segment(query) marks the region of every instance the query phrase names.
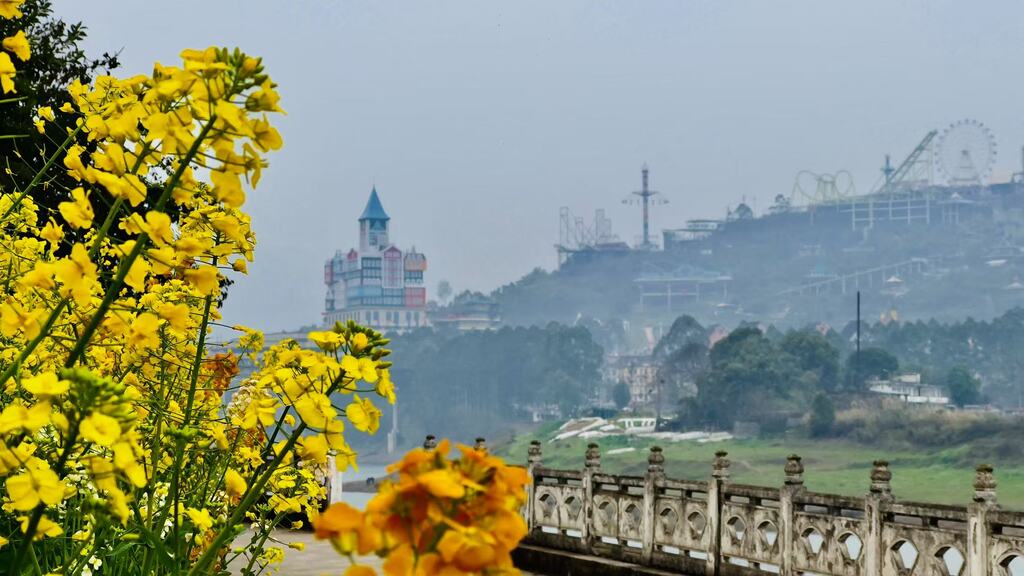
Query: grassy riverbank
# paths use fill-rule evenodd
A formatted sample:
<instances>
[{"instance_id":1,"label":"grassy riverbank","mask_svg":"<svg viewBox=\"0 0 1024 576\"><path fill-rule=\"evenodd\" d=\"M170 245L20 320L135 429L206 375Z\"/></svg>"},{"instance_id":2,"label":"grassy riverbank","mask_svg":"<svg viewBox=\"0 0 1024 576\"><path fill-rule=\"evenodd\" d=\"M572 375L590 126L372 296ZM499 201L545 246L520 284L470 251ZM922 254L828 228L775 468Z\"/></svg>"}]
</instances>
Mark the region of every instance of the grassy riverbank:
<instances>
[{"instance_id":1,"label":"grassy riverbank","mask_svg":"<svg viewBox=\"0 0 1024 576\"><path fill-rule=\"evenodd\" d=\"M897 498L937 503L968 504L972 496L973 460L968 446L938 450L912 449L878 449L841 440L816 440L795 437L761 440L738 440L700 444L693 442L663 443L666 472L670 477L700 479L708 477L714 452L720 448L729 452L732 476L735 482L780 487L783 479L783 465L788 454L795 453L803 457L806 485L810 490L860 496L867 492L872 461L880 458L889 460L893 476L893 489ZM511 441L494 446L494 451L514 462L526 462L529 441L534 438L543 439L543 457L545 466L566 469L581 468L587 440L574 439L548 443L554 425L537 429L532 435L521 435ZM598 439L602 453L602 469L614 473L643 474L646 469L647 450L653 443L648 439L624 437ZM991 458L984 460L995 466L1000 504L1006 508L1024 510L1024 462ZM633 447L635 451L608 455L608 450Z\"/></svg>"}]
</instances>

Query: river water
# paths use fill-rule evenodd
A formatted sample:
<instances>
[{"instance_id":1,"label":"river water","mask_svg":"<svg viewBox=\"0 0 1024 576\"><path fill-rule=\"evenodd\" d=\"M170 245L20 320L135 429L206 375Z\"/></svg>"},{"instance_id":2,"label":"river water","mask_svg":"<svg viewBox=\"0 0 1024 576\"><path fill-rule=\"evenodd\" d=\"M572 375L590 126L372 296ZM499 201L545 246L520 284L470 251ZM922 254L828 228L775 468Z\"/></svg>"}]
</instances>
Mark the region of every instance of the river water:
<instances>
[{"instance_id":1,"label":"river water","mask_svg":"<svg viewBox=\"0 0 1024 576\"><path fill-rule=\"evenodd\" d=\"M342 482L364 481L371 477L379 480L383 478L387 475L386 466L382 465L360 465L359 471L350 470L342 474ZM341 501L362 510L374 494L365 492L343 491Z\"/></svg>"}]
</instances>

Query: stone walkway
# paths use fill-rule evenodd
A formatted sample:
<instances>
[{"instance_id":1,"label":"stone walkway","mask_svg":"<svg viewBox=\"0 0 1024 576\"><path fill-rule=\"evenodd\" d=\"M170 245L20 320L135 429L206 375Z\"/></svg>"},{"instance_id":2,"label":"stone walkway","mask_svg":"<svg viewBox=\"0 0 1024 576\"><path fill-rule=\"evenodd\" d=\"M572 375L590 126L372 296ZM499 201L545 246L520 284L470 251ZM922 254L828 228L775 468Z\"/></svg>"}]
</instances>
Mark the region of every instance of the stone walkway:
<instances>
[{"instance_id":1,"label":"stone walkway","mask_svg":"<svg viewBox=\"0 0 1024 576\"><path fill-rule=\"evenodd\" d=\"M279 576L342 576L349 565L348 559L339 555L327 541L316 540L311 532L301 531L277 531L275 537L286 544L279 544L283 547L290 542L304 542L306 547L302 552L285 547L285 559L276 573ZM383 575L382 565L383 560L374 556L361 559L360 563L373 567L379 575ZM233 575L238 575L245 564L240 557L229 566ZM251 537L248 532L242 534L236 542L238 546L246 545ZM527 573L523 572L523 576L531 576Z\"/></svg>"},{"instance_id":2,"label":"stone walkway","mask_svg":"<svg viewBox=\"0 0 1024 576\"><path fill-rule=\"evenodd\" d=\"M288 531L284 530L275 532L275 538L285 544L276 544L285 548L285 561L276 567L278 576L341 576L349 566L348 559L339 555L327 541L316 540L311 532L303 531ZM374 556L361 559L361 563L375 568L379 574L383 574L381 567L383 560ZM239 558L229 566L233 574L239 574L244 567L243 559ZM237 546L244 546L250 541L251 535L247 532L242 534L236 542ZM286 543L303 542L306 547L303 551L287 548ZM264 574L270 574L269 570Z\"/></svg>"}]
</instances>

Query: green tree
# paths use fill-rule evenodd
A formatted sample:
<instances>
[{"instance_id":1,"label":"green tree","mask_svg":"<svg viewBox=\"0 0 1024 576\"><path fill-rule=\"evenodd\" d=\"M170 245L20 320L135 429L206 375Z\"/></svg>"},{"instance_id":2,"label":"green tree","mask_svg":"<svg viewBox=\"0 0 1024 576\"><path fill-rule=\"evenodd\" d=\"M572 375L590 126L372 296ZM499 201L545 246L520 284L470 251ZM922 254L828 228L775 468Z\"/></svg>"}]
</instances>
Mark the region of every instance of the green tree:
<instances>
[{"instance_id":1,"label":"green tree","mask_svg":"<svg viewBox=\"0 0 1024 576\"><path fill-rule=\"evenodd\" d=\"M970 404L976 404L982 402L981 385L980 381L963 366L957 366L950 369L945 377L945 385L948 391L951 402L955 405L960 407Z\"/></svg>"},{"instance_id":2,"label":"green tree","mask_svg":"<svg viewBox=\"0 0 1024 576\"><path fill-rule=\"evenodd\" d=\"M834 404L828 395L824 393L818 393L812 401L809 425L811 435L815 437L822 437L830 434L834 425L836 416Z\"/></svg>"},{"instance_id":3,"label":"green tree","mask_svg":"<svg viewBox=\"0 0 1024 576\"><path fill-rule=\"evenodd\" d=\"M617 382L612 389L612 399L617 408L621 410L628 406L631 400L631 396L629 388L627 384L623 382Z\"/></svg>"},{"instance_id":4,"label":"green tree","mask_svg":"<svg viewBox=\"0 0 1024 576\"><path fill-rule=\"evenodd\" d=\"M865 389L867 381L874 378L885 379L896 373L899 369L899 362L897 357L881 348L872 347L862 349L859 355L855 352L849 355L846 362L848 388L852 391L860 391Z\"/></svg>"},{"instance_id":5,"label":"green tree","mask_svg":"<svg viewBox=\"0 0 1024 576\"><path fill-rule=\"evenodd\" d=\"M9 190L14 189L15 182L28 183L43 164L45 151L51 152L67 136L62 130L52 129L44 135L38 133L33 124L33 113L39 105L57 106L69 100L66 87L76 80L87 83L98 73L105 73L119 66L116 54L105 53L96 58L88 57L81 46L86 37L86 27L81 23L67 23L54 16L51 0L27 0L20 8L24 17L12 20L0 19L0 33L3 37L12 36L19 30L24 30L30 41L32 54L28 62L17 62L16 91L21 100L0 107L0 134L19 137L0 140L0 154L9 164L0 169L0 187ZM80 184L56 169L52 181L32 194L37 203L52 209L66 198L67 190ZM107 213L103 206L95 205L98 219ZM83 144L87 143L84 133L79 141Z\"/></svg>"},{"instance_id":6,"label":"green tree","mask_svg":"<svg viewBox=\"0 0 1024 576\"><path fill-rule=\"evenodd\" d=\"M439 300L442 304L446 303L452 295L453 291L451 284L448 280L443 279L438 283L437 290L437 296Z\"/></svg>"},{"instance_id":7,"label":"green tree","mask_svg":"<svg viewBox=\"0 0 1024 576\"><path fill-rule=\"evenodd\" d=\"M775 412L799 406L802 399L796 374L797 370L790 357L781 353L757 327L743 327L735 330L715 345L710 351L710 369L698 379L697 386L696 414L710 424L721 427L729 427L738 419L761 421Z\"/></svg>"},{"instance_id":8,"label":"green tree","mask_svg":"<svg viewBox=\"0 0 1024 576\"><path fill-rule=\"evenodd\" d=\"M793 357L799 369L809 376L813 380L813 384L825 391L832 391L836 389L839 382L840 360L839 351L829 343L827 339L816 331L812 330L789 331L782 339L780 345L781 350Z\"/></svg>"},{"instance_id":9,"label":"green tree","mask_svg":"<svg viewBox=\"0 0 1024 576\"><path fill-rule=\"evenodd\" d=\"M669 330L658 342L653 351L653 356L656 362L661 362L667 359L674 353L690 344L697 343L705 345L708 339L708 331L696 319L688 315L682 315L675 320Z\"/></svg>"},{"instance_id":10,"label":"green tree","mask_svg":"<svg viewBox=\"0 0 1024 576\"><path fill-rule=\"evenodd\" d=\"M663 385L662 393L664 397L662 400L664 404L675 404L692 392L692 388L696 383L698 379L708 368L708 349L701 341L691 341L675 351L670 356L659 363L657 378Z\"/></svg>"}]
</instances>

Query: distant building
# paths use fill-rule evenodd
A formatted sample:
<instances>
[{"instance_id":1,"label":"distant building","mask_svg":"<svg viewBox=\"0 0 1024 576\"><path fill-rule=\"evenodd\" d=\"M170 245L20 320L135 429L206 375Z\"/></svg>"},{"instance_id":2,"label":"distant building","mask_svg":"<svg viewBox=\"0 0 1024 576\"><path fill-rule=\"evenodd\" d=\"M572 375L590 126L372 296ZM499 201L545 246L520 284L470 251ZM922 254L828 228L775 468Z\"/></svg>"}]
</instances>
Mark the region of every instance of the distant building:
<instances>
[{"instance_id":1,"label":"distant building","mask_svg":"<svg viewBox=\"0 0 1024 576\"><path fill-rule=\"evenodd\" d=\"M427 267L426 257L413 248L405 252L391 244L389 237L389 217L384 210L375 187L359 220L360 249L351 249L347 252L339 251L325 264L324 279L327 288L325 302L324 320L327 325L352 320L382 331L401 331L429 324L426 314L426 290L424 286L424 273Z\"/></svg>"},{"instance_id":2,"label":"distant building","mask_svg":"<svg viewBox=\"0 0 1024 576\"><path fill-rule=\"evenodd\" d=\"M612 355L607 358L603 369L605 381L613 385L620 382L627 384L630 394L630 407L634 409L649 406L657 401L657 382L658 366L651 356L638 356Z\"/></svg>"},{"instance_id":3,"label":"distant building","mask_svg":"<svg viewBox=\"0 0 1024 576\"><path fill-rule=\"evenodd\" d=\"M944 405L949 404L949 399L945 390L941 386L922 384L920 373L912 373L892 377L886 380L877 379L869 380L867 384L872 393L896 399L909 404L921 404Z\"/></svg>"},{"instance_id":4,"label":"distant building","mask_svg":"<svg viewBox=\"0 0 1024 576\"><path fill-rule=\"evenodd\" d=\"M641 312L662 312L675 313L696 302L709 299L723 301L728 298L728 288L732 278L719 272L684 264L673 270L666 271L650 267L634 279L634 284L639 288Z\"/></svg>"},{"instance_id":5,"label":"distant building","mask_svg":"<svg viewBox=\"0 0 1024 576\"><path fill-rule=\"evenodd\" d=\"M483 293L466 291L456 296L448 306L439 306L428 311L428 316L431 324L438 328L447 327L462 331L485 330L497 328L500 323L500 307L497 301Z\"/></svg>"}]
</instances>

